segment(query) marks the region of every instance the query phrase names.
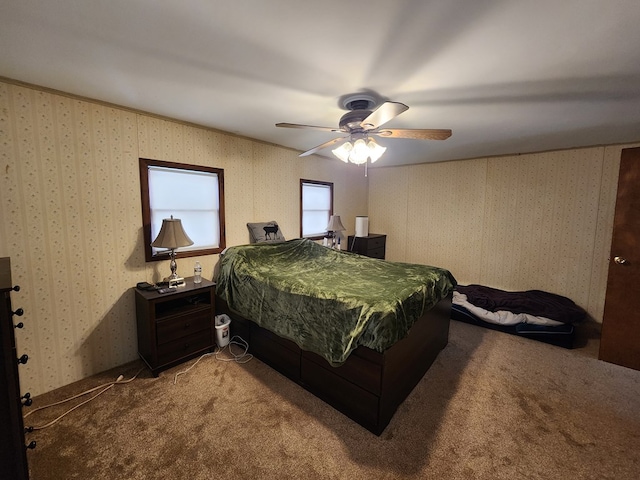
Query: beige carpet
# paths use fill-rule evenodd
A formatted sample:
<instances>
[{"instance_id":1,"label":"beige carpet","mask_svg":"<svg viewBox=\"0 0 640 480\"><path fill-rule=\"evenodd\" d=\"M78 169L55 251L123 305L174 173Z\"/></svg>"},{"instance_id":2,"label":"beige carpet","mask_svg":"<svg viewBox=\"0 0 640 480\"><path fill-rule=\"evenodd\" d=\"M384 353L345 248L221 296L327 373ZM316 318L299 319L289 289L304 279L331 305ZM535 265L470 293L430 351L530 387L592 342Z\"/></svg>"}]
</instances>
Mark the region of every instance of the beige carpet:
<instances>
[{"instance_id":1,"label":"beige carpet","mask_svg":"<svg viewBox=\"0 0 640 480\"><path fill-rule=\"evenodd\" d=\"M588 340L583 348L568 350L453 321L451 326L450 343L399 410L382 436L378 438L257 360L244 364L226 363L207 356L174 383L174 375L194 362L189 362L153 378L145 369L134 382L118 385L50 427L27 435L38 442L37 449L29 452L31 479L344 479L636 479L640 470L640 372L597 361L597 340ZM137 362L36 398L31 410L125 374L126 380L142 367ZM27 418L26 425L43 425L63 412L69 405L38 411Z\"/></svg>"}]
</instances>

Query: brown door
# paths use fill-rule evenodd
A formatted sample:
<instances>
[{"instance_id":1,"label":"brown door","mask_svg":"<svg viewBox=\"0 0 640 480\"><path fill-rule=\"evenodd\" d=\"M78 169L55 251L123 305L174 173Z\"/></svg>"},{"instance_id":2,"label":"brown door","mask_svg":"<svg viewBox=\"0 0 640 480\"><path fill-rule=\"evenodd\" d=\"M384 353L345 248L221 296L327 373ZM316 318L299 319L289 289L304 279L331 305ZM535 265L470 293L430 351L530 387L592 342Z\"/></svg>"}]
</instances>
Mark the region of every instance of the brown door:
<instances>
[{"instance_id":1,"label":"brown door","mask_svg":"<svg viewBox=\"0 0 640 480\"><path fill-rule=\"evenodd\" d=\"M640 371L640 156L640 148L623 149L622 152L613 230L612 244L599 355L600 359L635 369Z\"/></svg>"}]
</instances>

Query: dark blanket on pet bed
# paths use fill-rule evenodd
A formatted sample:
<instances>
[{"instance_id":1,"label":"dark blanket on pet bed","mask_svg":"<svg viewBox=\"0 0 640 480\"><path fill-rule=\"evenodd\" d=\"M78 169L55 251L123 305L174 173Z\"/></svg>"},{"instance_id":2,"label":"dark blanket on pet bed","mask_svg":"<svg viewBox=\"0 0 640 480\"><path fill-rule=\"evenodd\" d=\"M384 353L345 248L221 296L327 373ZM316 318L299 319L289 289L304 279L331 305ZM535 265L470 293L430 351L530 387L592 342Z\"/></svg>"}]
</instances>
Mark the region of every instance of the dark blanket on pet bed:
<instances>
[{"instance_id":1,"label":"dark blanket on pet bed","mask_svg":"<svg viewBox=\"0 0 640 480\"><path fill-rule=\"evenodd\" d=\"M513 325L500 325L487 322L476 316L461 305L453 304L451 314L452 319L494 330L508 333L513 335L520 336L569 349L573 348L575 333L574 325L569 324L563 324L556 326L535 325L524 323Z\"/></svg>"},{"instance_id":2,"label":"dark blanket on pet bed","mask_svg":"<svg viewBox=\"0 0 640 480\"><path fill-rule=\"evenodd\" d=\"M458 285L455 290L467 296L467 300L474 305L490 311L510 311L514 313L525 313L536 316L543 317L565 323L573 324L581 321L586 317L586 312L567 297L538 290L532 290L516 292L511 292L480 285L470 285L466 286Z\"/></svg>"}]
</instances>

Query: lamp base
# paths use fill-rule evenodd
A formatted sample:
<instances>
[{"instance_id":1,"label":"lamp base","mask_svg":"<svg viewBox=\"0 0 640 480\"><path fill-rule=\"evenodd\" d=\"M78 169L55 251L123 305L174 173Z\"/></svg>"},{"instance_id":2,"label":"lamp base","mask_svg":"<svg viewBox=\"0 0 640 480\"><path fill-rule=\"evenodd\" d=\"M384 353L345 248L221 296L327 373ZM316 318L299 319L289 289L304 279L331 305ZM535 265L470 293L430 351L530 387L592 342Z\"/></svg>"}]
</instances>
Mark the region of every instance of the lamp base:
<instances>
[{"instance_id":1,"label":"lamp base","mask_svg":"<svg viewBox=\"0 0 640 480\"><path fill-rule=\"evenodd\" d=\"M178 277L174 278L169 278L168 281L168 287L171 288L176 288L181 286L185 286L185 283L184 278Z\"/></svg>"}]
</instances>

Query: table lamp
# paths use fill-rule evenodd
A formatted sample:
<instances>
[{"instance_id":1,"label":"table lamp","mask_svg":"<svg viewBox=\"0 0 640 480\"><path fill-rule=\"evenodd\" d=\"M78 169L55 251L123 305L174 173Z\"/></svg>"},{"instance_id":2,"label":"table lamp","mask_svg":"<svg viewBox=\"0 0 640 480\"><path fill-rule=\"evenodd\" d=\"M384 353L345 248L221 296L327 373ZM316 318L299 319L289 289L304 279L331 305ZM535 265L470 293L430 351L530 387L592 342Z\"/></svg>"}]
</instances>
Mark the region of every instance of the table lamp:
<instances>
[{"instance_id":1,"label":"table lamp","mask_svg":"<svg viewBox=\"0 0 640 480\"><path fill-rule=\"evenodd\" d=\"M151 245L157 248L165 248L169 249L170 263L171 274L168 279L169 287L173 287L184 284L184 279L177 275L177 267L175 251L177 248L191 245L194 243L187 235L182 226L180 219L174 219L172 214L171 219L164 219L160 231L158 235Z\"/></svg>"},{"instance_id":2,"label":"table lamp","mask_svg":"<svg viewBox=\"0 0 640 480\"><path fill-rule=\"evenodd\" d=\"M336 237L335 232L345 231L345 227L342 225L341 220L339 215L331 215L329 221L329 223L326 229L328 232L329 236L332 240L331 248L335 248L335 239Z\"/></svg>"}]
</instances>

